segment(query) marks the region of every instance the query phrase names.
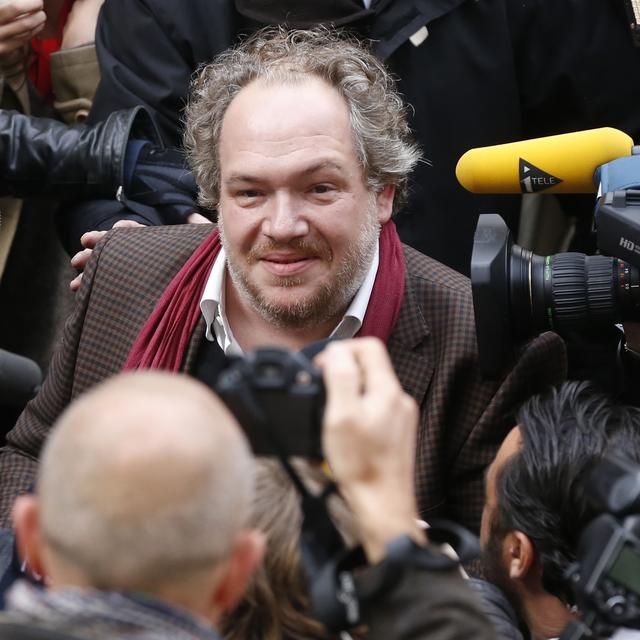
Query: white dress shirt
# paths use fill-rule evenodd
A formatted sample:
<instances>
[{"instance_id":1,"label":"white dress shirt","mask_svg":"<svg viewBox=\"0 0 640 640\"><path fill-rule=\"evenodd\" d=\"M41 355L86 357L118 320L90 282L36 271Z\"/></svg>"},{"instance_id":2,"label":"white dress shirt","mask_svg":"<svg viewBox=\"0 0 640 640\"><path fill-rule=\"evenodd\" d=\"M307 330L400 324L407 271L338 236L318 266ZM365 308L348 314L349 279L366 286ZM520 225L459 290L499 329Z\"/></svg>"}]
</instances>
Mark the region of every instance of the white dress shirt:
<instances>
[{"instance_id":1,"label":"white dress shirt","mask_svg":"<svg viewBox=\"0 0 640 640\"><path fill-rule=\"evenodd\" d=\"M225 250L221 248L209 275L200 303L200 308L206 322L206 338L211 341L216 340L226 356L241 356L243 352L234 336L227 319L225 309L225 279L227 275ZM371 295L376 276L379 263L379 243L377 243L371 265L361 286L345 313L342 319L329 337L342 338L351 338L358 332L362 325Z\"/></svg>"}]
</instances>

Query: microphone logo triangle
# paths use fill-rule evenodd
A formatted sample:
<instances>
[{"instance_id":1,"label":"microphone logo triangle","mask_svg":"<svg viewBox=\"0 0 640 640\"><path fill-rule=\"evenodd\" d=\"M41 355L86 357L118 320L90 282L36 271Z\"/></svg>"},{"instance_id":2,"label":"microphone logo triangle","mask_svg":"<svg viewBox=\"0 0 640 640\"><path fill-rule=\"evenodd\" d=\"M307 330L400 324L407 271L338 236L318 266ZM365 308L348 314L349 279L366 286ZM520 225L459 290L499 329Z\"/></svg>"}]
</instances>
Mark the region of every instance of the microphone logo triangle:
<instances>
[{"instance_id":1,"label":"microphone logo triangle","mask_svg":"<svg viewBox=\"0 0 640 640\"><path fill-rule=\"evenodd\" d=\"M519 162L519 170L520 188L522 193L536 193L552 187L562 182L562 180L540 169L531 163L520 157Z\"/></svg>"}]
</instances>

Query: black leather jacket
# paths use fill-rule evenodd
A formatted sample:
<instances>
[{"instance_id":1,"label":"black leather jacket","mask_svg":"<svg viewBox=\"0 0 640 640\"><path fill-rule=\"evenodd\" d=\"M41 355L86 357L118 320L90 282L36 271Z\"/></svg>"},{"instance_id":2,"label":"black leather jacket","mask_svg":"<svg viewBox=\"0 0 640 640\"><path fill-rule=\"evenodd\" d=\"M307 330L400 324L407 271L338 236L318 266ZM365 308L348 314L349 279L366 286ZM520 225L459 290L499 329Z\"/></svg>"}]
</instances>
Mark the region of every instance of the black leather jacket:
<instances>
[{"instance_id":1,"label":"black leather jacket","mask_svg":"<svg viewBox=\"0 0 640 640\"><path fill-rule=\"evenodd\" d=\"M91 126L81 125L70 126L52 119L29 116L13 111L0 110L0 195L11 195L21 197L44 195L100 198L104 197L113 198L124 181L125 156L128 142L134 138L149 140L157 145L161 144L156 126L148 112L142 106L111 113L104 121Z\"/></svg>"},{"instance_id":2,"label":"black leather jacket","mask_svg":"<svg viewBox=\"0 0 640 640\"><path fill-rule=\"evenodd\" d=\"M146 225L183 224L192 212L199 211L197 203L197 187L181 151L164 147L153 119L143 106L113 112L105 120L94 125L69 126L55 120L28 116L12 111L0 111L0 194L21 197L45 196L78 201L90 199L92 203L91 215L97 229L101 228L101 219L110 218L113 202L128 218ZM67 246L71 254L80 247ZM114 221L108 221L105 228L110 228Z\"/></svg>"}]
</instances>

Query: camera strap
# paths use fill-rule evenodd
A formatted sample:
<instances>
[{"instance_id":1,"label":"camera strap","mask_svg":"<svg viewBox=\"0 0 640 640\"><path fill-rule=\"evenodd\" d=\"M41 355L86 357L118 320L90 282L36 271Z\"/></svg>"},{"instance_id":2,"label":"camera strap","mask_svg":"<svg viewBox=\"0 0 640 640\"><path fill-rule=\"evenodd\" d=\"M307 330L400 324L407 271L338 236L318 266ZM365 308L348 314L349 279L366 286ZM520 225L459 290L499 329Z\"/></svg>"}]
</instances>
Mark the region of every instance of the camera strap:
<instances>
[{"instance_id":1,"label":"camera strap","mask_svg":"<svg viewBox=\"0 0 640 640\"><path fill-rule=\"evenodd\" d=\"M247 409L251 412L271 444L283 468L301 497L301 508L303 516L301 535L301 553L303 564L311 582L323 566L345 550L344 542L329 514L327 503L328 497L336 491L336 485L331 480L320 494L314 495L309 491L291 463L284 447L275 434L276 430L256 401L247 384L243 382L239 389L240 396Z\"/></svg>"}]
</instances>

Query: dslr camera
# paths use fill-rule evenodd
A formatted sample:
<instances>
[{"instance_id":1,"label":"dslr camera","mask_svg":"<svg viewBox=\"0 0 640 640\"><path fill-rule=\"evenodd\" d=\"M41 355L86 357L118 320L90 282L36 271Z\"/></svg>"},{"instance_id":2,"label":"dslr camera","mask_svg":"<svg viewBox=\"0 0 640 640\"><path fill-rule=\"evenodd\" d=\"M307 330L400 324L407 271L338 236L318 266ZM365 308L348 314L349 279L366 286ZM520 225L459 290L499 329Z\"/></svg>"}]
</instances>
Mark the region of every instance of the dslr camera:
<instances>
[{"instance_id":1,"label":"dslr camera","mask_svg":"<svg viewBox=\"0 0 640 640\"><path fill-rule=\"evenodd\" d=\"M258 349L234 361L218 378L215 389L243 428L256 455L266 455L283 457L298 456L309 458L322 459L321 428L325 399L325 391L321 373L303 353L274 347Z\"/></svg>"},{"instance_id":2,"label":"dslr camera","mask_svg":"<svg viewBox=\"0 0 640 640\"><path fill-rule=\"evenodd\" d=\"M640 629L640 466L619 455L609 454L596 466L587 478L583 488L588 499L599 513L581 533L577 548L576 563L569 568L566 576L572 586L581 618L569 624L561 636L561 640L577 640L584 637L610 637L618 628Z\"/></svg>"}]
</instances>

